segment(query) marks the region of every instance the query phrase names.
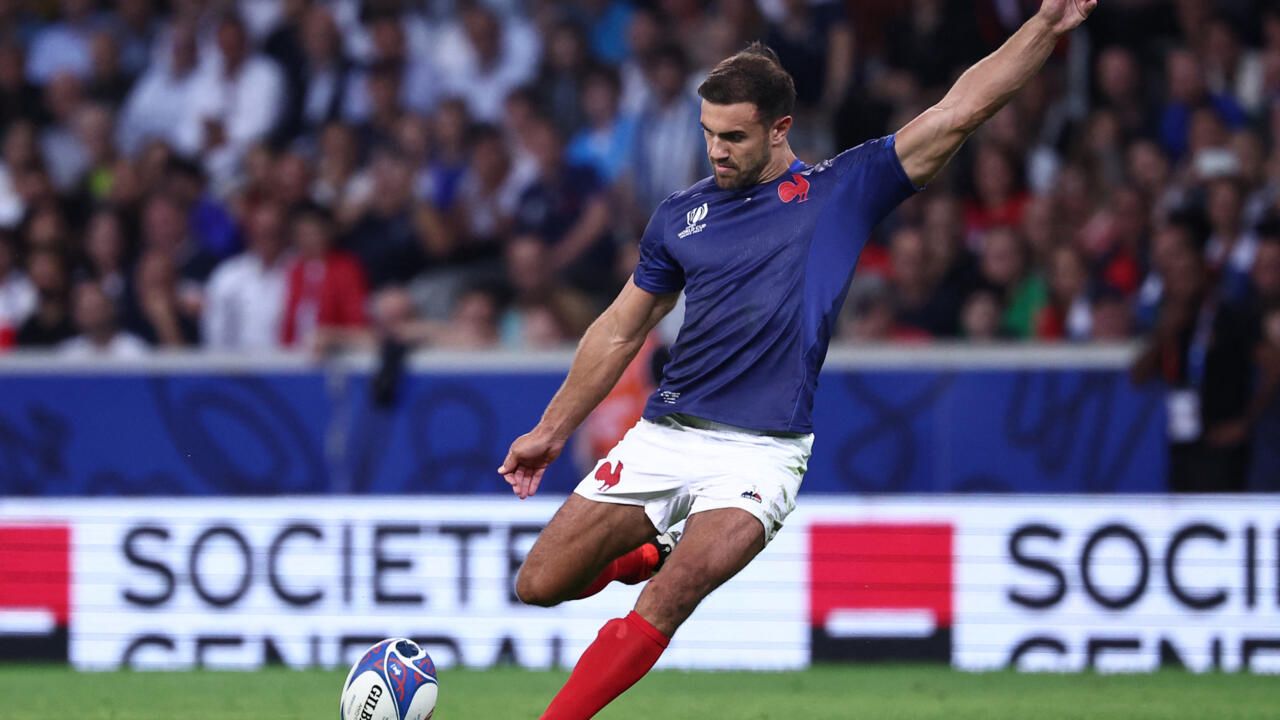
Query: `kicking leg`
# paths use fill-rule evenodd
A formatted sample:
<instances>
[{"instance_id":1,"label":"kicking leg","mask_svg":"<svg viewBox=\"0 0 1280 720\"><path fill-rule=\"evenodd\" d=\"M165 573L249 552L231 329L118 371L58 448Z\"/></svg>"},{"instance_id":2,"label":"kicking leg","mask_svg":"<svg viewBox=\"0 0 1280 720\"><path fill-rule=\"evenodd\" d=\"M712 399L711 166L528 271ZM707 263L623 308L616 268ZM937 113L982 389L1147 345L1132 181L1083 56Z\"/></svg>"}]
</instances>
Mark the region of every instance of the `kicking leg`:
<instances>
[{"instance_id":1,"label":"kicking leg","mask_svg":"<svg viewBox=\"0 0 1280 720\"><path fill-rule=\"evenodd\" d=\"M524 603L548 607L584 596L584 591L593 588L597 591L610 581L643 571L646 560L642 547L658 533L641 506L592 501L573 493L560 508L534 544L517 576L516 593ZM615 566L625 560L622 567Z\"/></svg>"},{"instance_id":2,"label":"kicking leg","mask_svg":"<svg viewBox=\"0 0 1280 720\"><path fill-rule=\"evenodd\" d=\"M612 620L603 627L597 638L581 657L570 678L543 715L541 720L584 720L592 716L635 683L651 669L665 649L670 637L704 598L746 566L765 546L765 534L762 522L746 511L735 508L725 508L698 513L690 517L682 539L665 563L663 569L644 589L633 612L624 618Z\"/></svg>"}]
</instances>

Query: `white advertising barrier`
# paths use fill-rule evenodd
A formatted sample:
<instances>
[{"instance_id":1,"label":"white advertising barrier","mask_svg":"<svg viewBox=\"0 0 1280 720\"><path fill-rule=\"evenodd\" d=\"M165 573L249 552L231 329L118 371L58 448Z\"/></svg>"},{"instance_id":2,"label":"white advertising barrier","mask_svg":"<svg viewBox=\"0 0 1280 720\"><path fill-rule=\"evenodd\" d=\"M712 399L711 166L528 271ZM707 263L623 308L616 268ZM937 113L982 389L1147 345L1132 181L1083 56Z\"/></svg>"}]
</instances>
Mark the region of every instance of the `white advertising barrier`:
<instances>
[{"instance_id":1,"label":"white advertising barrier","mask_svg":"<svg viewBox=\"0 0 1280 720\"><path fill-rule=\"evenodd\" d=\"M997 669L1148 671L1166 663L1198 670L1280 672L1280 496L1222 496L1002 497L869 499L835 505L810 500L801 518L811 539L814 659L944 659L969 670Z\"/></svg>"},{"instance_id":2,"label":"white advertising barrier","mask_svg":"<svg viewBox=\"0 0 1280 720\"><path fill-rule=\"evenodd\" d=\"M535 499L399 498L146 500L142 501L11 501L0 504L0 548L4 548L4 527L30 535L32 525L69 528L69 661L84 669L197 667L250 668L276 661L291 666L339 666L354 661L362 649L386 636L410 636L424 643L440 665L486 666L507 662L537 668L572 665L606 621L632 608L640 588L615 585L596 597L550 609L522 606L512 592L515 571L559 502ZM665 666L695 668L798 668L809 663L803 564L765 558L744 571L735 582L752 593L728 588L707 601L664 660ZM56 625L59 603L56 579L23 608L10 591L0 590L0 602L13 618L29 618L46 607L50 626ZM44 568L26 568L31 577L48 578ZM799 546L799 533L786 544Z\"/></svg>"},{"instance_id":3,"label":"white advertising barrier","mask_svg":"<svg viewBox=\"0 0 1280 720\"><path fill-rule=\"evenodd\" d=\"M661 660L666 667L780 669L806 667L810 662L905 660L950 662L963 669L1146 670L1175 663L1197 670L1280 672L1280 497L965 497L842 498L810 496L762 556L701 606ZM593 598L552 609L523 607L511 592L514 572L558 501L438 497L131 500L7 500L0 502L0 657L63 657L79 668L256 667L273 661L292 666L341 666L378 638L404 634L422 640L442 665L486 666L507 662L533 667L571 665L605 621L629 610L640 589L615 585Z\"/></svg>"}]
</instances>

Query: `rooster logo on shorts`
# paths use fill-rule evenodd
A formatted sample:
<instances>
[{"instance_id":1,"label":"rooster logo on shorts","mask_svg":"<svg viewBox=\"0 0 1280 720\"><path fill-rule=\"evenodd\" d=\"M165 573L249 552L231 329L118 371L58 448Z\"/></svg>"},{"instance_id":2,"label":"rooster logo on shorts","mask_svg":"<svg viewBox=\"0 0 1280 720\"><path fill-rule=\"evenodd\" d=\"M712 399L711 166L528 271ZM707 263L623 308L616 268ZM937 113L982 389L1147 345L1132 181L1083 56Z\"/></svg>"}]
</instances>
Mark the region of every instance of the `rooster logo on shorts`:
<instances>
[{"instance_id":1,"label":"rooster logo on shorts","mask_svg":"<svg viewBox=\"0 0 1280 720\"><path fill-rule=\"evenodd\" d=\"M623 464L620 460L615 468L611 468L611 463L605 462L598 468L594 476L596 480L602 483L599 491L605 491L615 486L620 482L620 478L623 468Z\"/></svg>"}]
</instances>

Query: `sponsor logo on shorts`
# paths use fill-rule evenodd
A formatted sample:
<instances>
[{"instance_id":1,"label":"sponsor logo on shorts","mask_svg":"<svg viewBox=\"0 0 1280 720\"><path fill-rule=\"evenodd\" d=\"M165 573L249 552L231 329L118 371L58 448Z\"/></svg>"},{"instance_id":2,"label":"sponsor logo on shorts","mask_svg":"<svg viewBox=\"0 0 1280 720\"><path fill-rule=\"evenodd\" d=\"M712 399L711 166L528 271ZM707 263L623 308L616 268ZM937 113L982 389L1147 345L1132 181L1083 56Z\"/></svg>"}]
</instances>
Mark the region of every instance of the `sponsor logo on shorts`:
<instances>
[{"instance_id":1,"label":"sponsor logo on shorts","mask_svg":"<svg viewBox=\"0 0 1280 720\"><path fill-rule=\"evenodd\" d=\"M607 462L602 463L595 473L595 479L603 484L598 490L602 492L615 486L620 482L620 478L623 467L623 463L618 461L615 468L611 467L611 463Z\"/></svg>"},{"instance_id":2,"label":"sponsor logo on shorts","mask_svg":"<svg viewBox=\"0 0 1280 720\"><path fill-rule=\"evenodd\" d=\"M740 496L745 499L749 499L754 501L757 503L763 503L763 498L754 486L752 489L743 492Z\"/></svg>"}]
</instances>

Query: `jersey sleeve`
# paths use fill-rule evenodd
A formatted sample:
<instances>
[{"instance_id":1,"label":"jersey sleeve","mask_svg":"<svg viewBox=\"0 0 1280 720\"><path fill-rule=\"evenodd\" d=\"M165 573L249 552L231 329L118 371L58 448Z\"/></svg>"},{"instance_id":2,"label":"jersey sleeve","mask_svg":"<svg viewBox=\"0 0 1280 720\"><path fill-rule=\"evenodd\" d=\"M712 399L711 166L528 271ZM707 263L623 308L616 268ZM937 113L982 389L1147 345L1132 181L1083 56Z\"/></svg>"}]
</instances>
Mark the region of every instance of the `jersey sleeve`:
<instances>
[{"instance_id":1,"label":"jersey sleeve","mask_svg":"<svg viewBox=\"0 0 1280 720\"><path fill-rule=\"evenodd\" d=\"M833 159L834 168L842 179L838 197L839 201L857 204L869 222L869 226L874 226L899 204L920 190L911 182L897 155L895 147L896 135L891 135L865 142L840 154Z\"/></svg>"},{"instance_id":2,"label":"jersey sleeve","mask_svg":"<svg viewBox=\"0 0 1280 720\"><path fill-rule=\"evenodd\" d=\"M685 284L685 279L683 269L668 251L665 235L666 221L668 203L664 201L652 215L641 239L639 251L640 258L633 276L635 285L651 293L658 294L666 294L682 290Z\"/></svg>"}]
</instances>

